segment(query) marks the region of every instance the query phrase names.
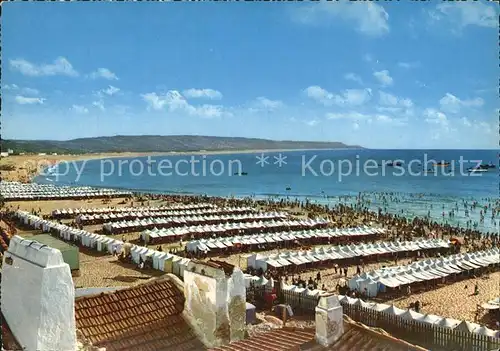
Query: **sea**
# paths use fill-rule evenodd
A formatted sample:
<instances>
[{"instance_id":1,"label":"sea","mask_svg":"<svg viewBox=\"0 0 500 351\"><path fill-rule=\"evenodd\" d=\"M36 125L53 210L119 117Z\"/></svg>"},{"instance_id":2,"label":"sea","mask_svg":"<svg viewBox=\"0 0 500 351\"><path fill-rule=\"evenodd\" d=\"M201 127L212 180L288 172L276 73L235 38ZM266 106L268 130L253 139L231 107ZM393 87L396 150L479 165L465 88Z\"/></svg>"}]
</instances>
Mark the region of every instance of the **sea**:
<instances>
[{"instance_id":1,"label":"sea","mask_svg":"<svg viewBox=\"0 0 500 351\"><path fill-rule=\"evenodd\" d=\"M159 156L66 162L60 162L37 177L34 182L49 184L91 186L126 189L134 191L170 194L198 194L227 197L253 197L257 199L299 199L333 206L340 203L353 204L361 192L366 206L373 210L378 209L410 218L417 216L429 216L440 222L466 227L467 223L482 231L498 233L500 229L499 217L491 218L491 207L486 213L482 222L480 210L485 206L498 206L499 192L499 150L384 150L362 149L335 149L337 150L271 152L180 155L170 154ZM466 171L480 164L491 164L496 167L480 173ZM469 208L475 200L482 208ZM449 163L445 166L436 166L438 162Z\"/></svg>"}]
</instances>

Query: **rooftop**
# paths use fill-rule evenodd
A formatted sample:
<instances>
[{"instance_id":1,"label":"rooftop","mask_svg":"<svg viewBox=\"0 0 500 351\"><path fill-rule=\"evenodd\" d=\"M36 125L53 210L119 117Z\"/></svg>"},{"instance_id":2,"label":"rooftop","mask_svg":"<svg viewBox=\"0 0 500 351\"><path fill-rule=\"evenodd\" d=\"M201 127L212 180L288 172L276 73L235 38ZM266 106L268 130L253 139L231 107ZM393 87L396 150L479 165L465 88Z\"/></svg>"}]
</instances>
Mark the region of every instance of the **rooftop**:
<instances>
[{"instance_id":1,"label":"rooftop","mask_svg":"<svg viewBox=\"0 0 500 351\"><path fill-rule=\"evenodd\" d=\"M83 336L95 346L104 347L109 351L128 350L142 351L177 350L187 351L205 349L204 345L199 340L182 314L185 300L184 295L172 278L168 277L164 279L154 281L126 289L96 295L77 298L75 302L76 326Z\"/></svg>"},{"instance_id":2,"label":"rooftop","mask_svg":"<svg viewBox=\"0 0 500 351\"><path fill-rule=\"evenodd\" d=\"M32 240L38 242L42 244L59 250L62 251L74 249L78 249L78 246L68 244L68 243L57 238L49 234L38 234L34 235L23 235L23 237L27 240Z\"/></svg>"},{"instance_id":3,"label":"rooftop","mask_svg":"<svg viewBox=\"0 0 500 351\"><path fill-rule=\"evenodd\" d=\"M218 348L211 349L211 351L259 351L263 350L276 351L326 351L324 350L347 351L353 350L360 351L425 351L425 349L395 338L381 331L375 330L353 321L349 317L344 317L344 333L338 341L329 347L324 347L316 343L315 338L315 330L311 328L298 328L286 327L259 334L247 339L243 340Z\"/></svg>"}]
</instances>

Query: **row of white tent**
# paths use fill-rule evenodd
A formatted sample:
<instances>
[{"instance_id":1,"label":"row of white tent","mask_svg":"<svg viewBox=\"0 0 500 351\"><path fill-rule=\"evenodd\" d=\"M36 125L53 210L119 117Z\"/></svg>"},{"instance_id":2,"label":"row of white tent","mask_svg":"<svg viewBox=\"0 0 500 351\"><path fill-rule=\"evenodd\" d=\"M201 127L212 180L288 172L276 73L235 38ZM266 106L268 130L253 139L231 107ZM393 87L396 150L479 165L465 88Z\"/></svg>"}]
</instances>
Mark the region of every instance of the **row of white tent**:
<instances>
[{"instance_id":1,"label":"row of white tent","mask_svg":"<svg viewBox=\"0 0 500 351\"><path fill-rule=\"evenodd\" d=\"M98 220L122 220L126 218L145 218L168 217L194 216L209 215L233 214L252 213L256 211L235 207L230 207L226 208L209 208L203 209L181 210L157 211L159 212L147 211L135 211L106 214L99 214L87 215L81 214L76 217L76 222L82 222ZM286 217L285 213L282 217Z\"/></svg>"},{"instance_id":2,"label":"row of white tent","mask_svg":"<svg viewBox=\"0 0 500 351\"><path fill-rule=\"evenodd\" d=\"M350 289L367 293L368 296L375 296L380 292L385 291L387 287L394 288L405 285L409 285L413 283L443 278L453 274L456 274L500 263L500 252L498 248L494 248L488 250L471 253L463 253L445 257L435 258L418 261L408 265L384 268L369 272L365 272L350 279L348 283Z\"/></svg>"},{"instance_id":3,"label":"row of white tent","mask_svg":"<svg viewBox=\"0 0 500 351\"><path fill-rule=\"evenodd\" d=\"M211 204L205 203L200 204L177 204L164 206L130 207L122 207L84 208L77 208L57 209L52 212L52 216L69 215L78 215L82 214L87 215L110 214L120 213L139 212L149 212L172 211L206 209L216 208L217 206Z\"/></svg>"},{"instance_id":4,"label":"row of white tent","mask_svg":"<svg viewBox=\"0 0 500 351\"><path fill-rule=\"evenodd\" d=\"M436 325L444 328L448 328L466 332L474 333L491 337L500 337L500 332L488 328L475 323L437 316L432 314L422 314L410 309L404 310L392 305L378 303L366 302L357 298L353 298L339 294L338 298L342 304L348 304L370 309L382 314L382 313L397 316L403 319L416 321ZM289 285L282 283L282 290L296 293L311 297L318 297L328 292L318 289L311 289L298 287L294 285ZM251 286L262 286L267 285L272 287L274 284L272 278L268 280L263 276L253 276L245 273L245 284L247 289Z\"/></svg>"},{"instance_id":5,"label":"row of white tent","mask_svg":"<svg viewBox=\"0 0 500 351\"><path fill-rule=\"evenodd\" d=\"M127 196L132 195L132 192L103 188L81 187L59 186L43 184L29 183L27 184L15 182L0 182L0 194L7 200L41 198L69 198L86 197L109 196Z\"/></svg>"},{"instance_id":6,"label":"row of white tent","mask_svg":"<svg viewBox=\"0 0 500 351\"><path fill-rule=\"evenodd\" d=\"M499 332L477 324L466 321L462 321L450 318L444 318L436 315L428 314L422 314L410 309L406 310L401 309L393 305L382 304L367 302L360 299L352 298L345 296L339 295L339 300L344 303L371 309L378 312L397 316L403 319L416 321L436 325L441 327L453 329L466 332L474 333L491 337L500 337L500 333Z\"/></svg>"},{"instance_id":7,"label":"row of white tent","mask_svg":"<svg viewBox=\"0 0 500 351\"><path fill-rule=\"evenodd\" d=\"M124 244L122 241L70 227L65 225L50 221L44 220L25 211L17 211L15 215L25 223L48 232L55 229L61 237L67 240L80 241L82 245L99 251L111 253L115 251L119 252ZM436 324L442 327L450 328L454 328L484 335L499 337L498 333L487 328L476 324L427 314L422 316L414 311L404 311L394 306L381 304L367 303L359 299L354 299L344 296L338 296L342 303L357 304L363 307L371 308L381 313L395 314L404 318L412 318L427 323ZM140 260L144 261L149 258L152 260L153 268L168 273L172 273L182 278L191 260L172 254L158 251L136 245L132 245L130 252L134 263L139 264ZM304 293L310 295L317 296L326 292L319 290L311 290L285 285L283 289ZM251 282L256 285L263 285L268 284L267 279L254 276L245 275L246 286L249 287ZM498 248L496 251L498 257Z\"/></svg>"},{"instance_id":8,"label":"row of white tent","mask_svg":"<svg viewBox=\"0 0 500 351\"><path fill-rule=\"evenodd\" d=\"M36 229L40 229L46 232L56 230L60 238L68 241L79 242L84 246L98 251L111 253L116 252L121 252L124 245L129 245L133 262L139 265L141 258L144 261L149 258L153 263L153 268L168 273L172 273L183 278L184 271L191 259L181 257L173 254L158 251L128 243L124 243L120 240L114 239L107 236L93 233L83 230L70 227L66 225L51 221L42 219L25 211L17 211L16 216L24 223Z\"/></svg>"},{"instance_id":9,"label":"row of white tent","mask_svg":"<svg viewBox=\"0 0 500 351\"><path fill-rule=\"evenodd\" d=\"M305 220L296 220L257 222L241 222L225 223L209 225L204 225L188 226L173 228L161 228L163 229L154 228L151 230L146 230L141 233L142 239L148 242L153 239L160 238L185 236L185 235L202 233L223 235L227 232L231 232L236 230L240 231L253 230L263 230L277 228L302 228L307 227L311 228L320 225L325 225L327 222L321 219L315 220L311 219Z\"/></svg>"},{"instance_id":10,"label":"row of white tent","mask_svg":"<svg viewBox=\"0 0 500 351\"><path fill-rule=\"evenodd\" d=\"M266 221L271 220L283 220L288 216L280 213L253 213L251 214L239 214L217 215L188 216L172 217L148 218L139 219L127 221L111 222L104 224L103 228L108 231L111 232L118 229L139 228L156 227L165 227L173 224L192 225L196 223L199 224L214 222L244 222L249 221L249 223Z\"/></svg>"},{"instance_id":11,"label":"row of white tent","mask_svg":"<svg viewBox=\"0 0 500 351\"><path fill-rule=\"evenodd\" d=\"M236 236L224 238L215 238L195 240L190 241L187 245L188 252L207 252L213 249L219 249L234 246L236 243L242 246L255 245L264 245L272 243L291 241L296 241L307 240L317 238L326 238L353 237L375 235L383 233L385 230L381 228L370 228L366 227L348 228L324 228L296 231L292 231L276 233L265 233L243 236Z\"/></svg>"},{"instance_id":12,"label":"row of white tent","mask_svg":"<svg viewBox=\"0 0 500 351\"><path fill-rule=\"evenodd\" d=\"M268 256L256 254L250 256L247 260L248 266L265 271L270 267L275 268L297 265L297 266L310 263L334 260L340 260L358 257L365 257L375 255L381 255L391 253L396 253L444 248L449 248L450 242L439 239L421 239L413 241L391 242L381 242L365 244L354 244L342 246L318 247L308 251L290 251Z\"/></svg>"}]
</instances>

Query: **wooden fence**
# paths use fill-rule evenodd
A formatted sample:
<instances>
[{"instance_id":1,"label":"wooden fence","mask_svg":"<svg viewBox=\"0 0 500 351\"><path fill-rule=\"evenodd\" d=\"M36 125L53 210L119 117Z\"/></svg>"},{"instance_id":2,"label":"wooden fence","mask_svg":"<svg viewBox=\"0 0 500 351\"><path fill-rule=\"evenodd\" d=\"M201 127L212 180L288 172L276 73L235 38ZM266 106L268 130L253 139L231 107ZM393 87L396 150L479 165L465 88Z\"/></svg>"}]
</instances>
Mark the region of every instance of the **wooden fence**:
<instances>
[{"instance_id":1,"label":"wooden fence","mask_svg":"<svg viewBox=\"0 0 500 351\"><path fill-rule=\"evenodd\" d=\"M482 350L486 351L500 348L500 339L463 331L441 327L436 325L405 319L395 315L388 314L364 307L346 303L342 303L343 309L343 313L353 319L371 327L377 327L383 329L394 336L412 343L434 350L464 350L462 351Z\"/></svg>"},{"instance_id":2,"label":"wooden fence","mask_svg":"<svg viewBox=\"0 0 500 351\"><path fill-rule=\"evenodd\" d=\"M341 302L343 309L343 313L352 319L370 327L374 327L383 329L395 337L426 348L433 350L474 351L486 351L500 349L500 339L463 331L441 327L436 325L405 319L399 316L388 314L364 307ZM291 306L295 314L314 314L319 298L319 297L307 295L287 290L281 291L277 290L278 302L287 304ZM264 298L265 293L271 292L271 288L262 286L260 287L250 287L247 291L247 295L248 301L255 304L265 303Z\"/></svg>"}]
</instances>

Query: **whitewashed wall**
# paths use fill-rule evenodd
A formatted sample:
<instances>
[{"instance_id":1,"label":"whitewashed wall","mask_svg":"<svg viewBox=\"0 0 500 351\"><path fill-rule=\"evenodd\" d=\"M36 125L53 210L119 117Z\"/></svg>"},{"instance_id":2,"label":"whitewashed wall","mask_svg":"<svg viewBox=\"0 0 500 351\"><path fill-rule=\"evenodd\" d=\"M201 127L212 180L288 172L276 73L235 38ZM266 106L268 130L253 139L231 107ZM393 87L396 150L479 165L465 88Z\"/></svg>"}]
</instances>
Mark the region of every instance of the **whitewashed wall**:
<instances>
[{"instance_id":1,"label":"whitewashed wall","mask_svg":"<svg viewBox=\"0 0 500 351\"><path fill-rule=\"evenodd\" d=\"M12 239L8 250L5 254L3 262L1 292L2 300L1 309L15 337L26 350L48 351L59 350L74 350L76 346L76 336L74 306L75 292L69 266L64 262L60 251L49 247L41 247L37 242L29 246L31 242L17 236Z\"/></svg>"}]
</instances>

